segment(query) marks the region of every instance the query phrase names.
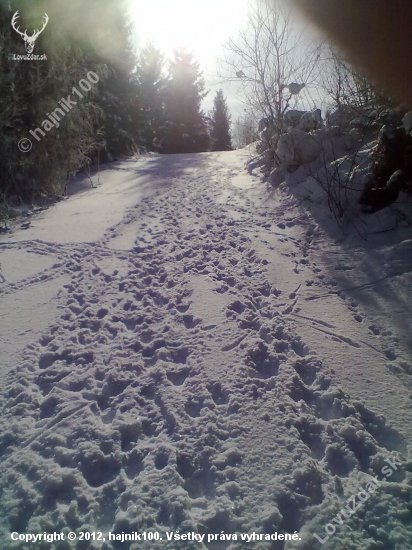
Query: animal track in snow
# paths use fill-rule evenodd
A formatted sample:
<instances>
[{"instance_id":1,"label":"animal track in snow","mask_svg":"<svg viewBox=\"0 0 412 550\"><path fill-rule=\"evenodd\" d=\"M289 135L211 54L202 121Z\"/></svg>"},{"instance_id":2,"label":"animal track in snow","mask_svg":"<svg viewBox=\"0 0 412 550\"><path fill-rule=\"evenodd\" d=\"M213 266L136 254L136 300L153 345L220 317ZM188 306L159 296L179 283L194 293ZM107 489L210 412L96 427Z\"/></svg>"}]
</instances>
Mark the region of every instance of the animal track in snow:
<instances>
[{"instance_id":1,"label":"animal track in snow","mask_svg":"<svg viewBox=\"0 0 412 550\"><path fill-rule=\"evenodd\" d=\"M382 454L394 451L405 452L405 440L380 417L335 387L331 375L299 332L298 322L308 323L326 336L338 339L347 352L361 344L338 333L334 324L297 311L298 300L303 300L306 287L294 283L288 293L268 270L268 260L262 257L253 236L276 225L283 211L265 213L251 203L242 211L235 202L243 193L230 186L231 209L240 215L232 217L216 200L222 194L222 183L231 179L225 167L220 183L213 184L211 175L186 176L183 169L172 167L167 194L157 193L127 211L122 222L108 230L102 241L82 246L35 244L49 254L56 254L70 281L60 300L59 320L46 328L36 343L26 349L9 380L3 409L5 421L0 440L3 480L2 509L11 519L13 531L28 532L31 525L60 525L116 532L188 530L221 533L263 529L292 532L306 525L333 496L334 475L341 476L347 492L360 474L378 474ZM296 270L317 270L309 255L314 232L299 243L288 230L302 223L295 215L284 221L288 251L295 253ZM50 268L6 290L15 293L23 284L36 285L59 272L62 268ZM192 280L208 285L207 300L196 299ZM395 488L403 497L401 508L409 501L407 484ZM203 171L208 169L209 155L195 156ZM116 243L128 244L128 249L115 250ZM119 240L130 229L132 239ZM152 550L160 550L160 545L153 541Z\"/></svg>"}]
</instances>

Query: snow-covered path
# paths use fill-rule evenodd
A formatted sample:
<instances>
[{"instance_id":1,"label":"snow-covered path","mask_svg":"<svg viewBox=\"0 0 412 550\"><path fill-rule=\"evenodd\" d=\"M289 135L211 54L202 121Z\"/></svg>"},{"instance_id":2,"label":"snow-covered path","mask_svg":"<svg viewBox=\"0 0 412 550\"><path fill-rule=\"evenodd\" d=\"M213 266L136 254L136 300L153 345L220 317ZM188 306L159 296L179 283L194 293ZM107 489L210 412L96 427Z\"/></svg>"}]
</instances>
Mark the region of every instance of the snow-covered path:
<instances>
[{"instance_id":1,"label":"snow-covered path","mask_svg":"<svg viewBox=\"0 0 412 550\"><path fill-rule=\"evenodd\" d=\"M106 542L53 543L52 548L155 549L325 548L405 550L412 547L410 462L407 447L412 435L410 310L410 241L377 252L351 251L331 242L312 219L293 203L293 198L266 190L257 176L243 169L246 151L194 155L150 156L115 164L101 173L102 187L77 194L34 219L29 229L14 232L0 240L2 331L2 380L6 386L1 417L3 548L26 548L21 542L11 543L9 531L24 533L84 531L102 532ZM244 542L240 540L207 542L207 534L297 532L300 541ZM348 499L368 483L376 475L382 484L363 506L340 523L331 522ZM151 543L109 542L107 533L130 533L157 530L164 540ZM166 541L166 532L206 534L205 541ZM396 456L399 464L386 481L381 468ZM325 540L330 521L336 530L323 546L313 533Z\"/></svg>"}]
</instances>

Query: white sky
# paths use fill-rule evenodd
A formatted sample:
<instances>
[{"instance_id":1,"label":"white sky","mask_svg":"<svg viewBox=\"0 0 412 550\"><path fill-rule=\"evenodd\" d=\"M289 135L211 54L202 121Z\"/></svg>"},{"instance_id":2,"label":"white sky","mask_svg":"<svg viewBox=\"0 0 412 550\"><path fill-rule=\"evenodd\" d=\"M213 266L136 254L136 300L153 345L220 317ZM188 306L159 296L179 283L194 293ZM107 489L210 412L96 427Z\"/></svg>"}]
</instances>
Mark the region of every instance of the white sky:
<instances>
[{"instance_id":1,"label":"white sky","mask_svg":"<svg viewBox=\"0 0 412 550\"><path fill-rule=\"evenodd\" d=\"M207 88L211 90L204 102L203 108L207 111L211 108L215 91L220 86L215 86L213 76L215 59L221 55L222 46L230 36L236 35L239 30L246 22L248 0L130 0L130 15L135 27L134 39L138 50L143 47L148 41L152 41L169 58L173 58L173 50L183 47L193 51L207 82ZM221 86L228 99L229 108L233 111L239 108L235 99L235 91L234 87Z\"/></svg>"}]
</instances>

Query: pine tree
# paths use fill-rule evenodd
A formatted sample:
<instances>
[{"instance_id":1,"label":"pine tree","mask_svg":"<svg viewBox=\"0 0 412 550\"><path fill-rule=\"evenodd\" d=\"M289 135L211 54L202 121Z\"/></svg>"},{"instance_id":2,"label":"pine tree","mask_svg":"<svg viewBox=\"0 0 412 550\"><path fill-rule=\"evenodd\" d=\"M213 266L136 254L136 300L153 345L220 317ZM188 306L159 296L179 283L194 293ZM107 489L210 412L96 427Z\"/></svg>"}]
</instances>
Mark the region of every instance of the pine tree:
<instances>
[{"instance_id":1,"label":"pine tree","mask_svg":"<svg viewBox=\"0 0 412 550\"><path fill-rule=\"evenodd\" d=\"M211 126L212 150L217 151L227 151L232 150L230 127L231 118L222 89L219 89L216 93L214 100L214 105L211 114Z\"/></svg>"},{"instance_id":2,"label":"pine tree","mask_svg":"<svg viewBox=\"0 0 412 550\"><path fill-rule=\"evenodd\" d=\"M205 85L198 63L194 61L193 54L183 51L175 51L175 58L170 65L170 76L165 96L167 124L164 152L169 153L200 152L209 150L210 140L205 115L200 109L201 100L208 94L204 92Z\"/></svg>"},{"instance_id":3,"label":"pine tree","mask_svg":"<svg viewBox=\"0 0 412 550\"><path fill-rule=\"evenodd\" d=\"M141 105L140 128L140 135L142 144L150 150L161 150L165 124L164 105L163 99L166 81L163 75L164 57L160 51L150 44L141 52L137 69L137 77L140 88L139 92Z\"/></svg>"}]
</instances>

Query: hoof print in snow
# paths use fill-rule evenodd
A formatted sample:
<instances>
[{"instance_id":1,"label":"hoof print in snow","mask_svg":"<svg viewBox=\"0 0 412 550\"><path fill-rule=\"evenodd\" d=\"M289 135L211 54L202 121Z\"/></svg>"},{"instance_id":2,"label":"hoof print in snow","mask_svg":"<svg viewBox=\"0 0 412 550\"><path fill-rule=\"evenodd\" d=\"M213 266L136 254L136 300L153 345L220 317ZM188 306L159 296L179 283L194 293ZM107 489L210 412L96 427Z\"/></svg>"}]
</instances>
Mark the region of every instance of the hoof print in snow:
<instances>
[{"instance_id":1,"label":"hoof print in snow","mask_svg":"<svg viewBox=\"0 0 412 550\"><path fill-rule=\"evenodd\" d=\"M355 469L357 465L357 461L353 453L336 443L326 446L325 455L325 461L328 469L332 475L336 475L340 477L348 477L351 471Z\"/></svg>"},{"instance_id":2,"label":"hoof print in snow","mask_svg":"<svg viewBox=\"0 0 412 550\"><path fill-rule=\"evenodd\" d=\"M178 312L179 311L181 313L186 313L190 306L190 304L180 304L175 306Z\"/></svg>"},{"instance_id":3,"label":"hoof print in snow","mask_svg":"<svg viewBox=\"0 0 412 550\"><path fill-rule=\"evenodd\" d=\"M140 450L134 449L127 455L127 460L125 465L124 470L128 479L133 480L141 473L144 469L143 457Z\"/></svg>"},{"instance_id":4,"label":"hoof print in snow","mask_svg":"<svg viewBox=\"0 0 412 550\"><path fill-rule=\"evenodd\" d=\"M110 456L105 456L100 452L97 451L83 456L80 463L80 470L87 482L92 487L99 487L115 479L120 471L120 465L114 457Z\"/></svg>"},{"instance_id":5,"label":"hoof print in snow","mask_svg":"<svg viewBox=\"0 0 412 550\"><path fill-rule=\"evenodd\" d=\"M185 410L188 415L193 418L196 418L200 416L201 411L204 407L204 399L202 398L198 398L190 397L186 404L185 405Z\"/></svg>"},{"instance_id":6,"label":"hoof print in snow","mask_svg":"<svg viewBox=\"0 0 412 550\"><path fill-rule=\"evenodd\" d=\"M309 348L303 343L299 337L296 337L291 343L291 347L295 353L301 357L304 357L310 353Z\"/></svg>"},{"instance_id":7,"label":"hoof print in snow","mask_svg":"<svg viewBox=\"0 0 412 550\"><path fill-rule=\"evenodd\" d=\"M277 507L282 518L278 528L279 532L293 533L299 531L304 522L303 514L303 510L305 506L306 499L301 495L295 494L289 492L283 491L283 493L276 497L276 501ZM277 547L277 550L283 550L284 545Z\"/></svg>"},{"instance_id":8,"label":"hoof print in snow","mask_svg":"<svg viewBox=\"0 0 412 550\"><path fill-rule=\"evenodd\" d=\"M185 326L185 328L190 329L196 327L201 321L201 319L195 319L193 315L189 315L187 314L182 316L182 319Z\"/></svg>"},{"instance_id":9,"label":"hoof print in snow","mask_svg":"<svg viewBox=\"0 0 412 550\"><path fill-rule=\"evenodd\" d=\"M171 359L173 363L180 364L186 364L188 356L190 355L190 352L188 348L184 347L180 348L174 349L173 348L169 350L170 356Z\"/></svg>"},{"instance_id":10,"label":"hoof print in snow","mask_svg":"<svg viewBox=\"0 0 412 550\"><path fill-rule=\"evenodd\" d=\"M162 470L168 465L169 461L169 454L166 450L162 449L163 450L160 450L156 456L155 461L155 466L157 470Z\"/></svg>"},{"instance_id":11,"label":"hoof print in snow","mask_svg":"<svg viewBox=\"0 0 412 550\"><path fill-rule=\"evenodd\" d=\"M309 407L314 404L315 399L314 396L313 391L306 386L301 379L296 374L289 383L289 394L292 399L297 403L303 400Z\"/></svg>"},{"instance_id":12,"label":"hoof print in snow","mask_svg":"<svg viewBox=\"0 0 412 550\"><path fill-rule=\"evenodd\" d=\"M121 447L122 452L127 452L132 450L139 438L142 434L142 426L140 422L133 422L135 423L125 424L119 426L120 437Z\"/></svg>"},{"instance_id":13,"label":"hoof print in snow","mask_svg":"<svg viewBox=\"0 0 412 550\"><path fill-rule=\"evenodd\" d=\"M236 301L229 305L227 309L232 312L234 312L238 314L242 314L244 311L246 307L243 303L239 301Z\"/></svg>"},{"instance_id":14,"label":"hoof print in snow","mask_svg":"<svg viewBox=\"0 0 412 550\"><path fill-rule=\"evenodd\" d=\"M187 492L190 498L194 499L204 497L213 497L215 490L214 486L215 478L209 459L206 454L203 456L195 456L193 457L183 452L176 455L176 467L178 473L184 481L183 487Z\"/></svg>"},{"instance_id":15,"label":"hoof print in snow","mask_svg":"<svg viewBox=\"0 0 412 550\"><path fill-rule=\"evenodd\" d=\"M313 360L297 360L293 365L293 367L298 374L306 385L309 386L315 381L316 377L319 367L315 365Z\"/></svg>"},{"instance_id":16,"label":"hoof print in snow","mask_svg":"<svg viewBox=\"0 0 412 550\"><path fill-rule=\"evenodd\" d=\"M256 378L261 378L265 379L278 375L279 365L279 359L270 352L267 345L262 341L257 341L253 347L248 350L246 360L245 362L252 371L248 373L252 376L254 370L256 373Z\"/></svg>"},{"instance_id":17,"label":"hoof print in snow","mask_svg":"<svg viewBox=\"0 0 412 550\"><path fill-rule=\"evenodd\" d=\"M49 418L51 418L55 414L59 401L56 397L51 396L44 400L40 407L40 419Z\"/></svg>"},{"instance_id":18,"label":"hoof print in snow","mask_svg":"<svg viewBox=\"0 0 412 550\"><path fill-rule=\"evenodd\" d=\"M167 377L171 383L175 386L179 386L183 385L190 372L188 368L183 368L185 369L177 370L179 371L173 370L167 371Z\"/></svg>"},{"instance_id":19,"label":"hoof print in snow","mask_svg":"<svg viewBox=\"0 0 412 550\"><path fill-rule=\"evenodd\" d=\"M230 533L234 531L230 521L230 512L227 510L216 510L214 509L210 517L202 518L202 531L209 533ZM212 548L216 546L212 545L209 547ZM217 549L220 545L216 547Z\"/></svg>"},{"instance_id":20,"label":"hoof print in snow","mask_svg":"<svg viewBox=\"0 0 412 550\"><path fill-rule=\"evenodd\" d=\"M220 405L227 404L229 400L229 395L227 391L223 388L221 384L216 382L212 384L208 385L208 389L212 397L212 398L216 405Z\"/></svg>"},{"instance_id":21,"label":"hoof print in snow","mask_svg":"<svg viewBox=\"0 0 412 550\"><path fill-rule=\"evenodd\" d=\"M46 369L53 365L54 362L58 361L61 358L58 354L47 352L40 357L39 362L39 368L42 369Z\"/></svg>"},{"instance_id":22,"label":"hoof print in snow","mask_svg":"<svg viewBox=\"0 0 412 550\"><path fill-rule=\"evenodd\" d=\"M391 451L399 451L403 453L407 452L405 438L398 432L390 426L387 426L384 418L367 409L363 403L359 402L354 402L354 406L365 428L374 438L380 446Z\"/></svg>"},{"instance_id":23,"label":"hoof print in snow","mask_svg":"<svg viewBox=\"0 0 412 550\"><path fill-rule=\"evenodd\" d=\"M393 352L393 350L388 349L384 351L384 353L388 360L393 361L397 359L397 355Z\"/></svg>"},{"instance_id":24,"label":"hoof print in snow","mask_svg":"<svg viewBox=\"0 0 412 550\"><path fill-rule=\"evenodd\" d=\"M299 468L295 469L293 473L294 483L294 492L308 498L310 505L318 505L322 503L324 497L322 487L322 475L314 464L306 464Z\"/></svg>"},{"instance_id":25,"label":"hoof print in snow","mask_svg":"<svg viewBox=\"0 0 412 550\"><path fill-rule=\"evenodd\" d=\"M301 440L310 450L313 458L320 460L323 458L326 445L323 440L322 435L325 430L323 425L310 416L301 416L295 423L294 425L298 431Z\"/></svg>"},{"instance_id":26,"label":"hoof print in snow","mask_svg":"<svg viewBox=\"0 0 412 550\"><path fill-rule=\"evenodd\" d=\"M347 447L354 455L358 461L360 468L363 472L368 472L371 466L371 457L377 453L378 449L369 433L350 424L345 424L339 431L339 436L342 437Z\"/></svg>"}]
</instances>

